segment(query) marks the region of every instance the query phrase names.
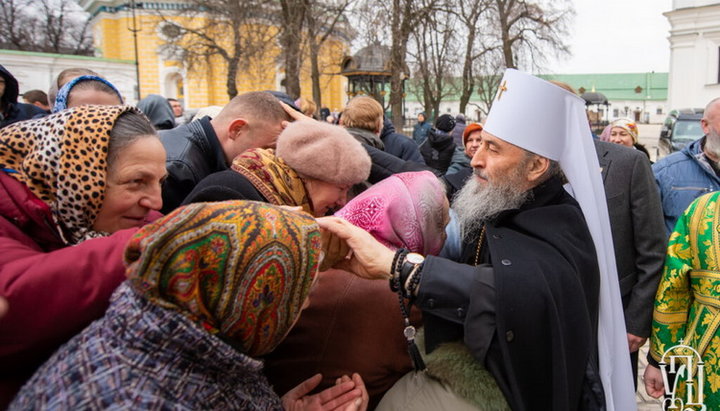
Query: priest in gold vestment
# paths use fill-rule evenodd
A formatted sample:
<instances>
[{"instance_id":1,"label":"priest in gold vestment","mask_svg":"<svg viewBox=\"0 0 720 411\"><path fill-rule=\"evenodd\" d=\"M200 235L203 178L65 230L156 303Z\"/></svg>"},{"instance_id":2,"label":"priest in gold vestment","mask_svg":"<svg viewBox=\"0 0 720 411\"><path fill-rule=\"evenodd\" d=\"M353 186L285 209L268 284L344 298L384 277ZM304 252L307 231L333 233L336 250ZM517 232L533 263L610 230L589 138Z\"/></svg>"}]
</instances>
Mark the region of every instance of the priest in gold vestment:
<instances>
[{"instance_id":1,"label":"priest in gold vestment","mask_svg":"<svg viewBox=\"0 0 720 411\"><path fill-rule=\"evenodd\" d=\"M644 377L647 393L655 397L666 395L666 401L681 401L691 409L705 405L708 410L720 410L720 268L718 264L720 253L720 192L714 192L700 197L693 202L679 219L669 240L663 276L656 295L650 351L648 357L649 364ZM672 355L689 356L690 360L676 361L675 369L685 364L685 369L677 372L674 385L672 379L664 380L661 370L670 371Z\"/></svg>"}]
</instances>

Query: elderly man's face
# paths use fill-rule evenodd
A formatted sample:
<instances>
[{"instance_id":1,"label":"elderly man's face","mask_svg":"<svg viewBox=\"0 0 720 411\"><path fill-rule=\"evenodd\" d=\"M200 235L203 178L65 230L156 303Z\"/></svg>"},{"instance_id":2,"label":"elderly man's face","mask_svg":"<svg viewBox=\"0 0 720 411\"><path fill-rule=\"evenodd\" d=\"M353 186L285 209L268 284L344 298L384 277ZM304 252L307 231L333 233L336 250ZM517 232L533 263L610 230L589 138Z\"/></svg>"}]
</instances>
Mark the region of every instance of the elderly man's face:
<instances>
[{"instance_id":1,"label":"elderly man's face","mask_svg":"<svg viewBox=\"0 0 720 411\"><path fill-rule=\"evenodd\" d=\"M489 182L496 183L509 177L507 176L518 176L518 167L528 167L526 152L520 148L482 131L480 144L471 161L471 166L475 169L474 176L480 184L485 185ZM515 183L519 185L517 188L526 190L531 188L530 181L524 177L524 173L520 173L518 179Z\"/></svg>"}]
</instances>

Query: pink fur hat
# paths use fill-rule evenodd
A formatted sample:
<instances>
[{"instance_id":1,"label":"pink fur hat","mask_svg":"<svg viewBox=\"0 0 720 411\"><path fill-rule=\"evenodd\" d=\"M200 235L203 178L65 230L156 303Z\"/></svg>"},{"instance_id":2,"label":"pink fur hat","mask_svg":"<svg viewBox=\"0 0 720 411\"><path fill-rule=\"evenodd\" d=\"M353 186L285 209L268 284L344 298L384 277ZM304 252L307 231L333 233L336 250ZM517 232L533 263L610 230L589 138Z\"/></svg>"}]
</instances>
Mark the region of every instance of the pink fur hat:
<instances>
[{"instance_id":1,"label":"pink fur hat","mask_svg":"<svg viewBox=\"0 0 720 411\"><path fill-rule=\"evenodd\" d=\"M371 159L361 144L342 127L315 121L296 121L289 124L278 137L276 149L276 156L282 159L293 169L301 175L337 185L352 185L365 181L369 177L371 166Z\"/></svg>"}]
</instances>

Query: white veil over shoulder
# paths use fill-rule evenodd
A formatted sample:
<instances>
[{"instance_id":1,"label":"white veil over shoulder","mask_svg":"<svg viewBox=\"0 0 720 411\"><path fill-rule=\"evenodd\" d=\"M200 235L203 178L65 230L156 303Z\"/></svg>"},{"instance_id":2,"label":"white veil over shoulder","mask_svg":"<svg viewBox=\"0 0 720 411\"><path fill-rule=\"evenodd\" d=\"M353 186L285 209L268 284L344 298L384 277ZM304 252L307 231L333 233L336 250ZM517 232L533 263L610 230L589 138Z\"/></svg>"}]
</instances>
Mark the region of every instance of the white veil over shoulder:
<instances>
[{"instance_id":1,"label":"white veil over shoulder","mask_svg":"<svg viewBox=\"0 0 720 411\"><path fill-rule=\"evenodd\" d=\"M599 366L608 410L626 411L636 409L636 404L624 318L606 200L600 169L585 111L584 101L577 96L553 84L528 74L509 68L503 78L484 127L485 131L507 142L552 160L558 161L571 187L570 191L580 205L596 248L600 274L598 336Z\"/></svg>"}]
</instances>

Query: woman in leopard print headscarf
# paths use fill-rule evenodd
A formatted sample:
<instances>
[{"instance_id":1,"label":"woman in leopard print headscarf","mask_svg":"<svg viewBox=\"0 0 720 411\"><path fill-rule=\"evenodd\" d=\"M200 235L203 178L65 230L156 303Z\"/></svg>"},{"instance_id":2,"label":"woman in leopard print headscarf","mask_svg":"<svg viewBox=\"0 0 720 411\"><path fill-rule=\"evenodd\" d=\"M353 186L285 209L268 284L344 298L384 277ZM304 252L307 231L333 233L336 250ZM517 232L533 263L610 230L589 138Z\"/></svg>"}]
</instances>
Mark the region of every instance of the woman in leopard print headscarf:
<instances>
[{"instance_id":1,"label":"woman in leopard print headscarf","mask_svg":"<svg viewBox=\"0 0 720 411\"><path fill-rule=\"evenodd\" d=\"M140 225L158 217L161 204L160 185L165 175L165 154L152 126L140 112L130 106L82 106L40 119L17 123L0 130L0 262L0 295L8 301L9 311L0 323L0 360L4 372L0 373L0 409L4 407L19 386L52 351L104 312L111 293L124 278L122 255L125 244Z\"/></svg>"}]
</instances>

